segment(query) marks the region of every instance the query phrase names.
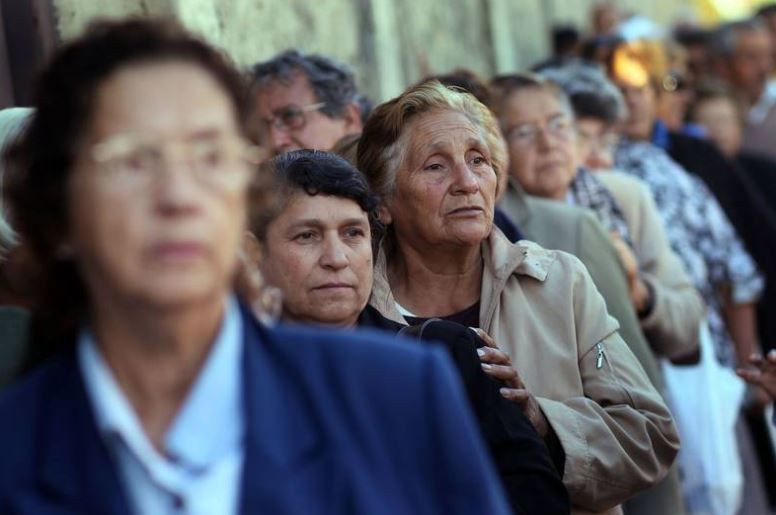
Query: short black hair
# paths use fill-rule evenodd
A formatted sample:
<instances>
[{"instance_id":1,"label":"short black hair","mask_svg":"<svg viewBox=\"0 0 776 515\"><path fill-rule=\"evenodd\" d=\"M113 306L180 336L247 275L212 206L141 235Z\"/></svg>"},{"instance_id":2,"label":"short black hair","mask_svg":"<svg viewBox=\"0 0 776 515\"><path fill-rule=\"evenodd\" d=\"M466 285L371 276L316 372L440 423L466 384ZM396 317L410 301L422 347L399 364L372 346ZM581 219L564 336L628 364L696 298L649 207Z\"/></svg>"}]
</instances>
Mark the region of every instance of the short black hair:
<instances>
[{"instance_id":1,"label":"short black hair","mask_svg":"<svg viewBox=\"0 0 776 515\"><path fill-rule=\"evenodd\" d=\"M264 172L273 176L275 183L275 190L280 196L274 210L267 211L263 205L255 214L252 205L249 209L249 228L259 241L265 240L268 227L285 209L289 200L294 194L302 192L310 196L327 195L352 200L367 214L374 243L378 242L383 230L378 218L378 199L372 193L365 176L347 160L332 152L312 150L295 150L277 156L263 166Z\"/></svg>"},{"instance_id":2,"label":"short black hair","mask_svg":"<svg viewBox=\"0 0 776 515\"><path fill-rule=\"evenodd\" d=\"M576 27L569 25L557 25L552 27L551 32L552 47L554 56L559 56L566 55L574 51L581 40L580 32Z\"/></svg>"},{"instance_id":3,"label":"short black hair","mask_svg":"<svg viewBox=\"0 0 776 515\"><path fill-rule=\"evenodd\" d=\"M758 17L763 17L770 16L776 14L776 2L770 2L772 3L765 4L758 8L755 15Z\"/></svg>"},{"instance_id":4,"label":"short black hair","mask_svg":"<svg viewBox=\"0 0 776 515\"><path fill-rule=\"evenodd\" d=\"M291 83L300 73L307 78L317 100L325 104L319 111L332 118L341 117L349 104L356 103L362 109L369 107L363 104L365 98L359 97L355 81L354 73L350 67L327 56L316 54L305 54L296 49L290 49L279 54L266 61L255 64L251 69L250 73L253 89L261 89L277 82L286 85Z\"/></svg>"}]
</instances>

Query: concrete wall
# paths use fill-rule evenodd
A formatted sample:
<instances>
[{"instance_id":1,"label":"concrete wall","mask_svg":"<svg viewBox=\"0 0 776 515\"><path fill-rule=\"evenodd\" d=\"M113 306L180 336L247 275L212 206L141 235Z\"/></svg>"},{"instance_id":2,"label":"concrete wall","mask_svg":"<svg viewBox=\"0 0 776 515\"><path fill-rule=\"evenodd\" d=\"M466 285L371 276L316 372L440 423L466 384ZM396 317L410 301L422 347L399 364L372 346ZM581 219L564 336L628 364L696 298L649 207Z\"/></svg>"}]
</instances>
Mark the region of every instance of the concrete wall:
<instances>
[{"instance_id":1,"label":"concrete wall","mask_svg":"<svg viewBox=\"0 0 776 515\"><path fill-rule=\"evenodd\" d=\"M53 0L59 35L64 39L77 35L90 20L99 16L156 15L174 16L230 53L238 64L245 66L291 47L329 54L352 65L357 71L361 87L377 100L383 100L399 93L403 88L429 73L438 73L462 66L486 75L520 69L549 55L548 28L554 22L574 23L581 28L587 27L589 10L595 0L201 0ZM679 15L686 14L689 0L619 0L620 4L662 22L669 22Z\"/></svg>"}]
</instances>

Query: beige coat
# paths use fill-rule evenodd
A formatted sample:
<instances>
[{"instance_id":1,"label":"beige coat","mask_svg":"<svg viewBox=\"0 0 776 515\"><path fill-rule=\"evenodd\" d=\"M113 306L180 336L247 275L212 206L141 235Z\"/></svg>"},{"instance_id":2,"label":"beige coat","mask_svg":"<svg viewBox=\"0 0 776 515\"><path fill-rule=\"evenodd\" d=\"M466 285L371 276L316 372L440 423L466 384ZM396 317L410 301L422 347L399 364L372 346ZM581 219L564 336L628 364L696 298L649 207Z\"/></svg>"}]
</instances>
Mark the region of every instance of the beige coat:
<instances>
[{"instance_id":1,"label":"beige coat","mask_svg":"<svg viewBox=\"0 0 776 515\"><path fill-rule=\"evenodd\" d=\"M513 245L496 228L482 247L484 263L481 295L480 324L511 357L528 390L534 394L563 447L566 457L563 479L577 512L620 513L619 504L637 492L657 483L666 473L679 448L678 436L670 412L619 334L617 322L607 314L604 302L581 262L570 254L545 249L533 243L524 241ZM385 254L381 251L377 258L374 283L370 304L391 320L402 321L387 280Z\"/></svg>"},{"instance_id":2,"label":"beige coat","mask_svg":"<svg viewBox=\"0 0 776 515\"><path fill-rule=\"evenodd\" d=\"M623 212L634 246L633 250L639 264L642 279L649 283L655 293L655 304L652 312L648 317L641 319L641 326L655 352L671 359L686 356L698 350L698 328L705 315L705 307L702 298L694 286L677 255L671 249L663 223L649 189L640 179L617 172L603 172L595 175L612 194Z\"/></svg>"}]
</instances>

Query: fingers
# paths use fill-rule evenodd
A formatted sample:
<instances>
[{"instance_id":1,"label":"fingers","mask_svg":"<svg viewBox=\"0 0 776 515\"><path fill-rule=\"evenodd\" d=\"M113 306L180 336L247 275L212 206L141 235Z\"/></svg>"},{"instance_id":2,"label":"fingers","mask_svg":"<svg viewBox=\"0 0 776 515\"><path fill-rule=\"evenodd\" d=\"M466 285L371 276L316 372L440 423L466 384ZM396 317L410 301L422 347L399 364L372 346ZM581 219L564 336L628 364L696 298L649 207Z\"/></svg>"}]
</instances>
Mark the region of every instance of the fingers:
<instances>
[{"instance_id":1,"label":"fingers","mask_svg":"<svg viewBox=\"0 0 776 515\"><path fill-rule=\"evenodd\" d=\"M511 358L504 352L498 349L487 347L482 347L477 349L478 356L480 357L481 362L485 363L503 365L511 365Z\"/></svg>"},{"instance_id":2,"label":"fingers","mask_svg":"<svg viewBox=\"0 0 776 515\"><path fill-rule=\"evenodd\" d=\"M501 388L500 392L503 397L509 400L517 403L521 405L524 405L529 401L530 395L528 391L524 389L508 388Z\"/></svg>"},{"instance_id":3,"label":"fingers","mask_svg":"<svg viewBox=\"0 0 776 515\"><path fill-rule=\"evenodd\" d=\"M771 349L767 354L766 358L770 363L775 364L776 364L776 349Z\"/></svg>"},{"instance_id":4,"label":"fingers","mask_svg":"<svg viewBox=\"0 0 776 515\"><path fill-rule=\"evenodd\" d=\"M761 366L763 362L763 358L760 354L756 353L754 353L749 356L749 364L753 365L754 366L759 367Z\"/></svg>"},{"instance_id":5,"label":"fingers","mask_svg":"<svg viewBox=\"0 0 776 515\"><path fill-rule=\"evenodd\" d=\"M505 382L509 387L521 389L525 388L515 369L510 366L498 365L494 365L483 363L481 366L486 374L490 376Z\"/></svg>"},{"instance_id":6,"label":"fingers","mask_svg":"<svg viewBox=\"0 0 776 515\"><path fill-rule=\"evenodd\" d=\"M761 379L761 374L760 370L742 369L740 368L736 370L736 374L744 380L749 383L754 384L759 384Z\"/></svg>"},{"instance_id":7,"label":"fingers","mask_svg":"<svg viewBox=\"0 0 776 515\"><path fill-rule=\"evenodd\" d=\"M502 365L495 365L484 363L482 365L483 370L489 375L496 378L504 381L508 381L517 379L518 377L516 370L510 366Z\"/></svg>"},{"instance_id":8,"label":"fingers","mask_svg":"<svg viewBox=\"0 0 776 515\"><path fill-rule=\"evenodd\" d=\"M473 331L483 340L488 347L494 348L498 348L498 346L494 340L487 332L480 328L468 327Z\"/></svg>"}]
</instances>

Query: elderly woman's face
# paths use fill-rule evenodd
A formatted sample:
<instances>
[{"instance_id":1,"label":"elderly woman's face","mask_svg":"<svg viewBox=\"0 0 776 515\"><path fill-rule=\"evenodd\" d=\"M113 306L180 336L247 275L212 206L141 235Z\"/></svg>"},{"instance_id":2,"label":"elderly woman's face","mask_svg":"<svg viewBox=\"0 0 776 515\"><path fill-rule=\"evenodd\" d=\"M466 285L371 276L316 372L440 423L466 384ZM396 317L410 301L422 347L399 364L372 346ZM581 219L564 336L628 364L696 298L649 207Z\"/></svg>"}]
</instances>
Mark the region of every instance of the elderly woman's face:
<instances>
[{"instance_id":1,"label":"elderly woman's face","mask_svg":"<svg viewBox=\"0 0 776 515\"><path fill-rule=\"evenodd\" d=\"M576 175L577 165L577 154L571 116L558 99L550 92L537 88L530 88L512 94L505 100L500 121L507 141L510 163L510 174L530 194L564 201L568 187Z\"/></svg>"},{"instance_id":2,"label":"elderly woman's face","mask_svg":"<svg viewBox=\"0 0 776 515\"><path fill-rule=\"evenodd\" d=\"M284 293L283 307L286 317L295 321L340 326L352 326L367 303L373 282L371 234L367 215L355 201L335 196L298 193L291 198L281 214L268 227L263 247L261 266L265 278Z\"/></svg>"},{"instance_id":3,"label":"elderly woman's face","mask_svg":"<svg viewBox=\"0 0 776 515\"><path fill-rule=\"evenodd\" d=\"M406 153L396 175L394 193L387 203L390 219L398 239L413 242L418 246L448 244L466 246L477 245L490 234L493 222L497 177L491 163L491 156L481 130L463 114L451 111L441 111L419 115L408 124L402 137L406 145Z\"/></svg>"},{"instance_id":4,"label":"elderly woman's face","mask_svg":"<svg viewBox=\"0 0 776 515\"><path fill-rule=\"evenodd\" d=\"M94 111L69 182L69 239L92 300L117 300L131 306L143 305L163 309L221 298L226 293L232 277L245 218L245 191L248 174L245 144L239 135L234 109L226 93L209 74L196 66L178 61L125 66L109 76L97 90Z\"/></svg>"}]
</instances>

